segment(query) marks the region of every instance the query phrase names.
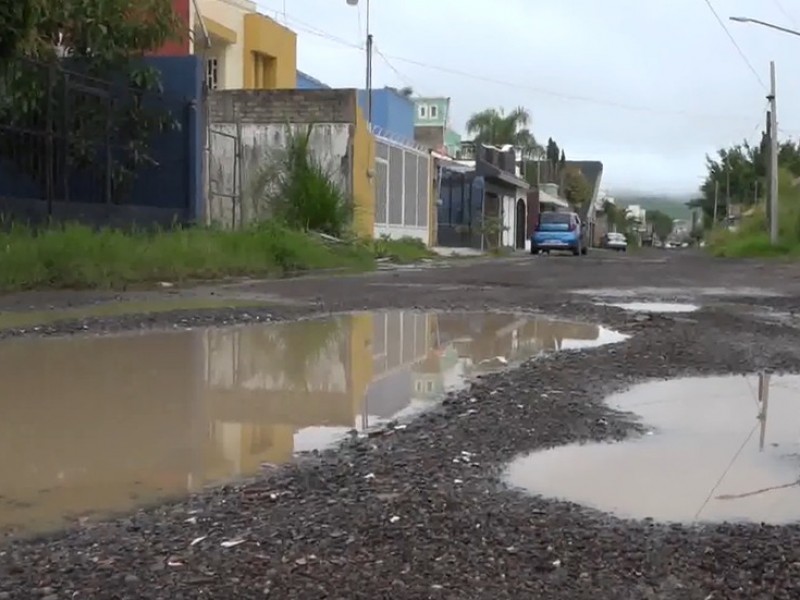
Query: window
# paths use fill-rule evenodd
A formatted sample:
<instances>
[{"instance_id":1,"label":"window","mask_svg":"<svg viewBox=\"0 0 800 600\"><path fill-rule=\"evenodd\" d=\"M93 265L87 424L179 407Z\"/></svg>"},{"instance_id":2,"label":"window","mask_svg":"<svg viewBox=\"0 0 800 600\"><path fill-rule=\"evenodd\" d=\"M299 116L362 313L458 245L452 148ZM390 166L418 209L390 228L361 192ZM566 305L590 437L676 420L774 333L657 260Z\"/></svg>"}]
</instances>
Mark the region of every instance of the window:
<instances>
[{"instance_id":1,"label":"window","mask_svg":"<svg viewBox=\"0 0 800 600\"><path fill-rule=\"evenodd\" d=\"M434 105L430 105L430 118L433 119L437 119L438 117L438 107Z\"/></svg>"},{"instance_id":2,"label":"window","mask_svg":"<svg viewBox=\"0 0 800 600\"><path fill-rule=\"evenodd\" d=\"M425 105L420 105L418 108L418 114L421 119L423 119L427 118L428 113L427 112L427 106Z\"/></svg>"},{"instance_id":3,"label":"window","mask_svg":"<svg viewBox=\"0 0 800 600\"><path fill-rule=\"evenodd\" d=\"M206 83L209 90L217 90L218 88L219 71L217 58L207 58L207 64Z\"/></svg>"}]
</instances>

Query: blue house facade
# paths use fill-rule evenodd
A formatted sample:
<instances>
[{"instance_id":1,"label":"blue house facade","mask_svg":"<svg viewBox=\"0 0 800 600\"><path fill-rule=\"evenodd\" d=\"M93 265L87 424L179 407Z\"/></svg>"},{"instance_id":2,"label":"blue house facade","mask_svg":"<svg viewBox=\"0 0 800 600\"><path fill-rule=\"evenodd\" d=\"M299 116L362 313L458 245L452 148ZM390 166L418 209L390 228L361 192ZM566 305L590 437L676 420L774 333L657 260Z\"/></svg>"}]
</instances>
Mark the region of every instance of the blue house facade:
<instances>
[{"instance_id":1,"label":"blue house facade","mask_svg":"<svg viewBox=\"0 0 800 600\"><path fill-rule=\"evenodd\" d=\"M300 90L307 90L330 89L330 87L319 80L303 72L298 70L296 76L296 88Z\"/></svg>"},{"instance_id":2,"label":"blue house facade","mask_svg":"<svg viewBox=\"0 0 800 600\"><path fill-rule=\"evenodd\" d=\"M386 87L372 90L372 124L376 133L402 143L414 144L414 135L415 107L414 100L394 88ZM308 74L298 70L296 80L297 89L305 90L332 89L327 84ZM368 94L366 90L358 90L358 97L359 105L366 118L368 100Z\"/></svg>"},{"instance_id":3,"label":"blue house facade","mask_svg":"<svg viewBox=\"0 0 800 600\"><path fill-rule=\"evenodd\" d=\"M414 118L415 112L414 101L393 88L386 87L372 90L372 122L378 133L397 140L413 143L414 139ZM358 95L359 105L366 115L368 95L367 90L359 90Z\"/></svg>"}]
</instances>

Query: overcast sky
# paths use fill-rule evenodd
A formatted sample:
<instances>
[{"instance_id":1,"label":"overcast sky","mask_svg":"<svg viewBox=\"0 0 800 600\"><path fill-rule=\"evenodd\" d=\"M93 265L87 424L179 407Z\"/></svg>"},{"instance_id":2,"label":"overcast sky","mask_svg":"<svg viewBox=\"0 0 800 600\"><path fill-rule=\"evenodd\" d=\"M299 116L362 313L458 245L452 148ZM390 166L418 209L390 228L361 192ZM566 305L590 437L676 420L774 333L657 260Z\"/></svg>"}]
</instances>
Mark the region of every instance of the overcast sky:
<instances>
[{"instance_id":1,"label":"overcast sky","mask_svg":"<svg viewBox=\"0 0 800 600\"><path fill-rule=\"evenodd\" d=\"M788 137L800 134L800 38L754 25L729 22L728 16L746 16L800 29L800 4L795 0L710 0L756 73L750 69L704 0L377 0L372 0L371 28L379 54L374 57L374 87L411 85L419 95L451 96L453 125L461 133L470 114L485 108L525 106L533 116L533 132L542 143L552 136L565 150L569 159L596 159L605 163L604 187L611 191L631 188L652 193L693 192L702 179L705 153L746 138L756 141L764 120L767 90L758 81L769 84L769 60L777 61L779 129ZM298 68L334 87L364 87L365 57L359 49L366 35L365 0L359 8L348 6L345 0L258 0L262 10L298 32Z\"/></svg>"}]
</instances>

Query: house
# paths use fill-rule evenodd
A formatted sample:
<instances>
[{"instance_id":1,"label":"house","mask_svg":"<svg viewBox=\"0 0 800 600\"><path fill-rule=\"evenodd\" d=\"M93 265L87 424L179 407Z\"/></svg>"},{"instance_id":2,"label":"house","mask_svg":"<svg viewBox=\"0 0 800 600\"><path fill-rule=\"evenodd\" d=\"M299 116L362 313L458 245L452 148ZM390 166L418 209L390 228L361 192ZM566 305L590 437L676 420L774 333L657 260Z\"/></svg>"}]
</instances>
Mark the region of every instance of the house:
<instances>
[{"instance_id":1,"label":"house","mask_svg":"<svg viewBox=\"0 0 800 600\"><path fill-rule=\"evenodd\" d=\"M186 24L190 35L176 42L166 45L154 54L170 56L195 54L203 57L206 67L206 81L209 89L292 89L296 87L296 58L297 36L294 32L257 11L257 4L250 0L173 0L176 13Z\"/></svg>"},{"instance_id":2,"label":"house","mask_svg":"<svg viewBox=\"0 0 800 600\"><path fill-rule=\"evenodd\" d=\"M528 198L529 184L516 175L515 161L517 156L513 149L506 150L480 144L475 161L459 161L437 154L438 179L437 184L438 195L437 208L437 241L440 246L472 248L482 250L488 250L502 247L524 249L528 238Z\"/></svg>"},{"instance_id":3,"label":"house","mask_svg":"<svg viewBox=\"0 0 800 600\"><path fill-rule=\"evenodd\" d=\"M411 145L415 145L414 113L415 109L413 100L401 91L391 87L385 87L371 90L372 117L371 121L374 133ZM360 90L358 94L360 107L366 116L371 93L366 90Z\"/></svg>"},{"instance_id":4,"label":"house","mask_svg":"<svg viewBox=\"0 0 800 600\"><path fill-rule=\"evenodd\" d=\"M414 139L419 143L438 152L455 158L460 150L461 136L450 127L450 111L451 99L447 97L415 97L414 102L415 108L414 131Z\"/></svg>"}]
</instances>

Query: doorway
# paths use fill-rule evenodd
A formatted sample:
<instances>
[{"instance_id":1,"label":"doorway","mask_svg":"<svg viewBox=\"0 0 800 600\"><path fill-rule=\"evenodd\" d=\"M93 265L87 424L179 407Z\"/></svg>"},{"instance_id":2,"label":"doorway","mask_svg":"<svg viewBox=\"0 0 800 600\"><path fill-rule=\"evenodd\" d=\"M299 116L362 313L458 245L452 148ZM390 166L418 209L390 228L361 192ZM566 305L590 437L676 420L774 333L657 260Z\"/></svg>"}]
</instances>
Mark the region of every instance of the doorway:
<instances>
[{"instance_id":1,"label":"doorway","mask_svg":"<svg viewBox=\"0 0 800 600\"><path fill-rule=\"evenodd\" d=\"M526 205L524 200L520 198L517 201L516 208L515 233L516 249L525 249L527 216L526 213Z\"/></svg>"}]
</instances>

